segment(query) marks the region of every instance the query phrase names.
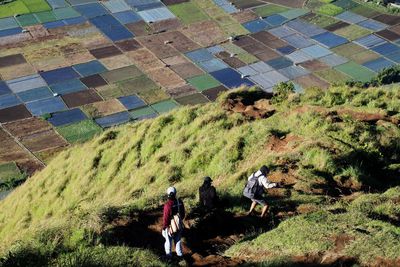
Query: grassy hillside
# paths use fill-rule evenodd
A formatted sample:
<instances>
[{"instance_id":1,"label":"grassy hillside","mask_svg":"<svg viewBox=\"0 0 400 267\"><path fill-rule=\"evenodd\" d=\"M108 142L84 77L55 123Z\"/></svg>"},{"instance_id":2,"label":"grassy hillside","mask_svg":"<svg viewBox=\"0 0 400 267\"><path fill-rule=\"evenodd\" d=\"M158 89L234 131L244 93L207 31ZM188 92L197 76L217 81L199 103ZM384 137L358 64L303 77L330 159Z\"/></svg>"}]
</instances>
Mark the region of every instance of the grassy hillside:
<instances>
[{"instance_id":1,"label":"grassy hillside","mask_svg":"<svg viewBox=\"0 0 400 267\"><path fill-rule=\"evenodd\" d=\"M291 257L329 251L335 244L334 235L343 234L350 237L343 251L363 264L379 256L390 259L399 257L399 211L392 202L400 193L398 188L388 189L397 185L400 166L400 131L398 124L400 117L400 87L363 89L338 87L325 91L312 89L301 95L293 95L286 101L275 105L276 112L270 118L253 120L234 112L228 112L218 103L182 108L154 119L110 129L93 140L62 152L42 171L31 178L0 203L0 251L4 253L11 250L3 264L12 265L12 260L34 255L41 264L57 261L71 263L96 261L105 265L118 265L103 255L117 255L121 261L132 262L133 255L139 266L141 257L153 260L155 265L162 264L154 253L155 249L149 246L147 250L119 246L113 247L102 244L101 236L116 216L127 216L160 208L167 186L174 184L190 209L195 206L197 189L205 175L211 176L224 202L226 212L242 213L248 208L249 202L240 198L247 176L264 163L273 169L272 179L282 184L281 188L269 192L273 215L280 216L282 222L274 229L258 236L251 235L228 250L227 255L253 261L277 260L276 255ZM229 98L243 99L243 103L260 97L260 93L250 89L250 92L237 91L219 101ZM364 253L358 244L369 241L368 253ZM381 239L385 241L385 253L379 249ZM354 192L362 192L354 197ZM352 196L346 200L343 196Z\"/></svg>"}]
</instances>

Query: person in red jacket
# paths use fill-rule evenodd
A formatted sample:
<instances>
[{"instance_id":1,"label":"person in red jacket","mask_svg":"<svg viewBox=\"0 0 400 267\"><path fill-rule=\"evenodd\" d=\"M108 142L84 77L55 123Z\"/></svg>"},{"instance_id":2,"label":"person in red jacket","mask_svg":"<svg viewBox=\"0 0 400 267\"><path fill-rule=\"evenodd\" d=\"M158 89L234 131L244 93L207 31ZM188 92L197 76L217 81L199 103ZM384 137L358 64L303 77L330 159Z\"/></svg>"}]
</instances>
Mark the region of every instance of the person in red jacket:
<instances>
[{"instance_id":1,"label":"person in red jacket","mask_svg":"<svg viewBox=\"0 0 400 267\"><path fill-rule=\"evenodd\" d=\"M175 247L176 253L178 257L183 257L181 241L183 224L180 225L182 226L175 234L171 229L171 221L175 215L179 215L181 223L185 216L185 210L183 202L179 199L176 198L176 191L175 187L170 187L167 189L168 201L164 204L163 219L163 227L162 234L165 239L165 243L164 246L167 257L172 257L171 247L172 249L172 241L176 242L175 243Z\"/></svg>"}]
</instances>

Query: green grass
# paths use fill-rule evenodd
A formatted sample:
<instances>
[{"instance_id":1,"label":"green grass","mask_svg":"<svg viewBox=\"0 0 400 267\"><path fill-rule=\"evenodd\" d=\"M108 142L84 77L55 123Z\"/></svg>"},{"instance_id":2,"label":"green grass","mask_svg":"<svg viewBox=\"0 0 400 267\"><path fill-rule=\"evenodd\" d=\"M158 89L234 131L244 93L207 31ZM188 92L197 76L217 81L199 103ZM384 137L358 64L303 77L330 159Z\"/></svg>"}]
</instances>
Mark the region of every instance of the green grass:
<instances>
[{"instance_id":1,"label":"green grass","mask_svg":"<svg viewBox=\"0 0 400 267\"><path fill-rule=\"evenodd\" d=\"M44 240L41 242L28 243L23 245L17 246L13 249L13 253L8 255L2 259L3 266L61 266L65 267L88 266L108 266L112 267L125 266L168 266L160 260L159 257L149 250L134 248L123 246L109 246L111 247L97 246L80 247L73 251L59 244L49 244Z\"/></svg>"},{"instance_id":2,"label":"green grass","mask_svg":"<svg viewBox=\"0 0 400 267\"><path fill-rule=\"evenodd\" d=\"M372 32L366 29L359 26L353 24L343 28L336 30L334 33L342 36L346 38L351 41L355 40L362 37L372 33Z\"/></svg>"},{"instance_id":3,"label":"green grass","mask_svg":"<svg viewBox=\"0 0 400 267\"><path fill-rule=\"evenodd\" d=\"M157 255L148 250L138 249L126 247L96 247L94 248L83 248L77 251L62 254L52 261L53 265L71 267L78 266L116 266L114 267L123 266L166 266L166 264L161 261Z\"/></svg>"},{"instance_id":4,"label":"green grass","mask_svg":"<svg viewBox=\"0 0 400 267\"><path fill-rule=\"evenodd\" d=\"M174 5L172 5L168 7L171 12L175 14L184 24L189 24L201 21L207 20L208 16L192 2L185 2L187 3L182 3Z\"/></svg>"},{"instance_id":5,"label":"green grass","mask_svg":"<svg viewBox=\"0 0 400 267\"><path fill-rule=\"evenodd\" d=\"M202 91L219 86L220 84L217 80L210 75L208 74L203 74L205 75L201 75L193 77L189 79L188 78L188 83L189 83L199 91L201 92Z\"/></svg>"},{"instance_id":6,"label":"green grass","mask_svg":"<svg viewBox=\"0 0 400 267\"><path fill-rule=\"evenodd\" d=\"M335 16L343 12L344 10L342 8L332 4L325 4L317 9L316 12L321 14L331 16Z\"/></svg>"},{"instance_id":7,"label":"green grass","mask_svg":"<svg viewBox=\"0 0 400 267\"><path fill-rule=\"evenodd\" d=\"M58 127L57 130L69 143L78 143L87 141L91 139L96 135L102 132L102 130L100 126L99 126L91 120L85 120L78 123L65 126Z\"/></svg>"},{"instance_id":8,"label":"green grass","mask_svg":"<svg viewBox=\"0 0 400 267\"><path fill-rule=\"evenodd\" d=\"M73 146L57 155L43 171L36 174L0 203L0 251L20 261L27 257L32 261L38 257L46 262L67 259L73 265L82 258L91 263L94 258L101 265L113 260L118 263L136 252L119 247L116 252L111 247L100 248L97 237L111 232L107 213L128 214L159 208L167 187L173 184L187 205L189 213L197 201L198 188L206 174L212 177L219 193L233 201L227 201L224 207L227 211L244 212L249 202L241 202L242 190L248 176L263 164L268 165L279 180L289 170L296 180L286 196L278 198L269 197L272 212L284 211L289 207L295 209L300 205L314 207L311 213L286 219L266 233L246 236L245 240L228 250L228 255L251 255L278 257L327 251L334 246L335 235L343 233L355 236L354 242L345 247L346 255L356 255L363 264L366 259L381 255L390 258L399 256L397 228L372 215L397 216L398 208L391 203L400 193L394 189L388 191L376 201L374 196L353 204L330 197L330 190L349 184L383 193L397 178L400 137L400 129L393 123L383 120L378 123L363 122L347 115L338 115L343 108L359 112L373 112L398 117L400 113L399 87L362 89L339 86L327 90L311 89L300 95L293 95L287 100L275 106L276 114L266 119L249 120L237 113L226 112L220 105L223 100L235 96L251 99L261 93L253 89L249 91L230 90L216 102L203 105L180 107L153 119L133 123L110 129L85 143ZM297 136L279 151L269 150L267 144L285 135ZM148 113L143 110L131 112L132 117ZM63 131L72 135L80 130L71 128ZM345 209L344 213L334 213L329 211L336 208ZM8 250L17 251L18 246L23 252L8 254ZM365 235L356 228L368 231L372 235ZM367 250L359 245L369 241ZM150 254L145 259L158 260ZM28 254L30 248L29 244L36 244Z\"/></svg>"},{"instance_id":9,"label":"green grass","mask_svg":"<svg viewBox=\"0 0 400 267\"><path fill-rule=\"evenodd\" d=\"M365 213L352 211L342 214L333 214L328 211L320 211L313 213L300 216L286 221L282 223L275 229L267 233L263 234L251 241L239 243L228 250L227 254L231 256L241 256L245 255L248 257L259 255L258 260L272 258L264 255L272 254L289 258L298 255L302 255L306 253L315 255L324 251L335 249L335 239L341 236L345 236L351 239L340 254L358 258L363 264L367 264L375 260L378 254L387 259L394 259L398 257L398 250L400 247L400 233L398 228L388 223L368 218ZM368 236L362 232L362 230L369 232ZM349 229L349 224L355 227ZM307 239L307 243L302 241Z\"/></svg>"},{"instance_id":10,"label":"green grass","mask_svg":"<svg viewBox=\"0 0 400 267\"><path fill-rule=\"evenodd\" d=\"M253 10L257 15L261 17L266 17L275 14L290 10L289 9L289 8L277 5L271 4L270 4L263 6L254 8Z\"/></svg>"}]
</instances>

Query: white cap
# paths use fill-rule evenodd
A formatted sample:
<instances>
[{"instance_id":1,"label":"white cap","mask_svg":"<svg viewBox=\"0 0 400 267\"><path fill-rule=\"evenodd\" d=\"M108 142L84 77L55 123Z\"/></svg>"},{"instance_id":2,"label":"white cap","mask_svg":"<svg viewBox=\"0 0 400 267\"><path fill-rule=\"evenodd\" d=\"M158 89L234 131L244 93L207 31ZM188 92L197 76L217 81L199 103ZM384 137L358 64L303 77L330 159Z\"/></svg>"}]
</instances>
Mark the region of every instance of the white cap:
<instances>
[{"instance_id":1,"label":"white cap","mask_svg":"<svg viewBox=\"0 0 400 267\"><path fill-rule=\"evenodd\" d=\"M167 195L169 195L174 194L175 196L176 192L176 188L174 187L169 187L167 190Z\"/></svg>"}]
</instances>

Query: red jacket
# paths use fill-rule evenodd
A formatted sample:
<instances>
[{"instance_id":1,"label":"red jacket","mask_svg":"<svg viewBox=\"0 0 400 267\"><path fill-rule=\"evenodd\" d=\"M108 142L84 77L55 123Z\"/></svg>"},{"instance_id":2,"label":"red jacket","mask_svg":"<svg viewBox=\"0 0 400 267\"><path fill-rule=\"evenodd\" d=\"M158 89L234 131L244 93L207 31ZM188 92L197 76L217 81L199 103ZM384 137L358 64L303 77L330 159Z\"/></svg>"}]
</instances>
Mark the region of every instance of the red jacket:
<instances>
[{"instance_id":1,"label":"red jacket","mask_svg":"<svg viewBox=\"0 0 400 267\"><path fill-rule=\"evenodd\" d=\"M173 215L179 214L178 213L178 202L179 204L179 211L182 221L185 216L185 210L183 202L181 200L173 199L168 199L164 206L163 219L163 229L165 229L169 227Z\"/></svg>"}]
</instances>

